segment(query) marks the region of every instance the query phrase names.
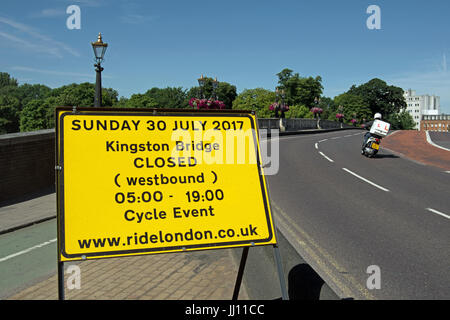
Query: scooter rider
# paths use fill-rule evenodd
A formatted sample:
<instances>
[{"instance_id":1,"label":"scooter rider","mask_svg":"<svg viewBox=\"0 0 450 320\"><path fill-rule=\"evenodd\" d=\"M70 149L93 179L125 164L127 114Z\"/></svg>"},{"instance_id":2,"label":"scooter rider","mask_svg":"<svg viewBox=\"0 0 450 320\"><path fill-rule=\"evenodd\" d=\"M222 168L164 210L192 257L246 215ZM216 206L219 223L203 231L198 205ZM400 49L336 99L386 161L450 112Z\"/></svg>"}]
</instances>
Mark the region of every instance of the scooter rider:
<instances>
[{"instance_id":1,"label":"scooter rider","mask_svg":"<svg viewBox=\"0 0 450 320\"><path fill-rule=\"evenodd\" d=\"M363 150L366 144L368 139L372 136L379 139L383 138L379 136L374 134L370 133L370 130L375 120L379 119L380 120L382 119L382 115L379 113L375 113L374 118L375 119L364 124L364 128L369 131L364 136L364 140L362 146L362 150Z\"/></svg>"}]
</instances>

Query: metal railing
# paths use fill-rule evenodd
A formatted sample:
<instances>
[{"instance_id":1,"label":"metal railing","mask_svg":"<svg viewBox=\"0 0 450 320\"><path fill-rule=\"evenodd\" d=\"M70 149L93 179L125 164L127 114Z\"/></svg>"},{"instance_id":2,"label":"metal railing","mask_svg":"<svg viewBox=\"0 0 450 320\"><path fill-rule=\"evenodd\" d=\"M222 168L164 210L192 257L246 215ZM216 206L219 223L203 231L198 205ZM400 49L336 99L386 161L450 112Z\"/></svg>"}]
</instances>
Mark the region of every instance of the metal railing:
<instances>
[{"instance_id":1,"label":"metal railing","mask_svg":"<svg viewBox=\"0 0 450 320\"><path fill-rule=\"evenodd\" d=\"M270 118L259 118L258 121L260 129L280 129L280 124L282 123L286 131L293 131L315 129L332 129L341 128L341 123L336 121L326 120L307 119L295 118L288 119ZM342 124L342 128L350 128L353 126L343 123Z\"/></svg>"}]
</instances>

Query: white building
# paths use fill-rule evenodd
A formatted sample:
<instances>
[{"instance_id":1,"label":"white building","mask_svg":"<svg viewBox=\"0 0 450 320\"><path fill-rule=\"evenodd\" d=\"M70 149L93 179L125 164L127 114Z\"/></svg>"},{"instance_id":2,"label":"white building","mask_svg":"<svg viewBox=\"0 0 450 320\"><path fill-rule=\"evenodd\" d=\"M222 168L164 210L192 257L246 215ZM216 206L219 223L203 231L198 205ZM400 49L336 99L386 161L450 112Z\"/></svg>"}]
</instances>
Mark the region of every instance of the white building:
<instances>
[{"instance_id":1,"label":"white building","mask_svg":"<svg viewBox=\"0 0 450 320\"><path fill-rule=\"evenodd\" d=\"M405 91L404 95L407 105L406 112L409 112L413 118L416 124L415 129L421 129L420 123L423 115L438 115L440 111L440 97L432 95L416 95L416 91L410 89Z\"/></svg>"}]
</instances>

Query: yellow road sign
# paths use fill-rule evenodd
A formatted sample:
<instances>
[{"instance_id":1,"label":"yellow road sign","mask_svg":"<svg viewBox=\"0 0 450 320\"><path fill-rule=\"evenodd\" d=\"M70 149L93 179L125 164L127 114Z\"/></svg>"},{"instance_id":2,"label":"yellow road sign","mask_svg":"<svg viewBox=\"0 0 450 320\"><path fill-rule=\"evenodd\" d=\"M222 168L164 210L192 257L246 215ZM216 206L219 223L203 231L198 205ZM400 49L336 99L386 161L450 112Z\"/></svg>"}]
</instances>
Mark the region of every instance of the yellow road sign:
<instances>
[{"instance_id":1,"label":"yellow road sign","mask_svg":"<svg viewBox=\"0 0 450 320\"><path fill-rule=\"evenodd\" d=\"M256 116L248 113L193 112L189 110L178 111L79 108L75 110L59 107L56 112L57 125L58 243L60 261L131 255L259 245L276 244L276 240L265 180L261 166Z\"/></svg>"}]
</instances>

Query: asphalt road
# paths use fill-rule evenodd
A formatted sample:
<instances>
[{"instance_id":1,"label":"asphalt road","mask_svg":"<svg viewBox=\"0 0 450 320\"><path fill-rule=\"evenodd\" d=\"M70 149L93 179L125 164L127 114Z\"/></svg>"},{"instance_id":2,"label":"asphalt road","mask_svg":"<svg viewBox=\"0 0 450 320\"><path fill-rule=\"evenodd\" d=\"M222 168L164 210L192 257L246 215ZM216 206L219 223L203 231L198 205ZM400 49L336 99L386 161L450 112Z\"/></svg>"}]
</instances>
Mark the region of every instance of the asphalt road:
<instances>
[{"instance_id":1,"label":"asphalt road","mask_svg":"<svg viewBox=\"0 0 450 320\"><path fill-rule=\"evenodd\" d=\"M435 132L429 131L429 134L432 141L436 144L440 146L445 148L450 149L450 132Z\"/></svg>"},{"instance_id":2,"label":"asphalt road","mask_svg":"<svg viewBox=\"0 0 450 320\"><path fill-rule=\"evenodd\" d=\"M450 299L450 175L442 170L420 164L397 156L382 149L376 158L368 159L360 154L363 132L348 130L329 133L280 137L280 169L278 174L268 177L269 188L275 217L278 226L302 255L341 297L360 299Z\"/></svg>"}]
</instances>

